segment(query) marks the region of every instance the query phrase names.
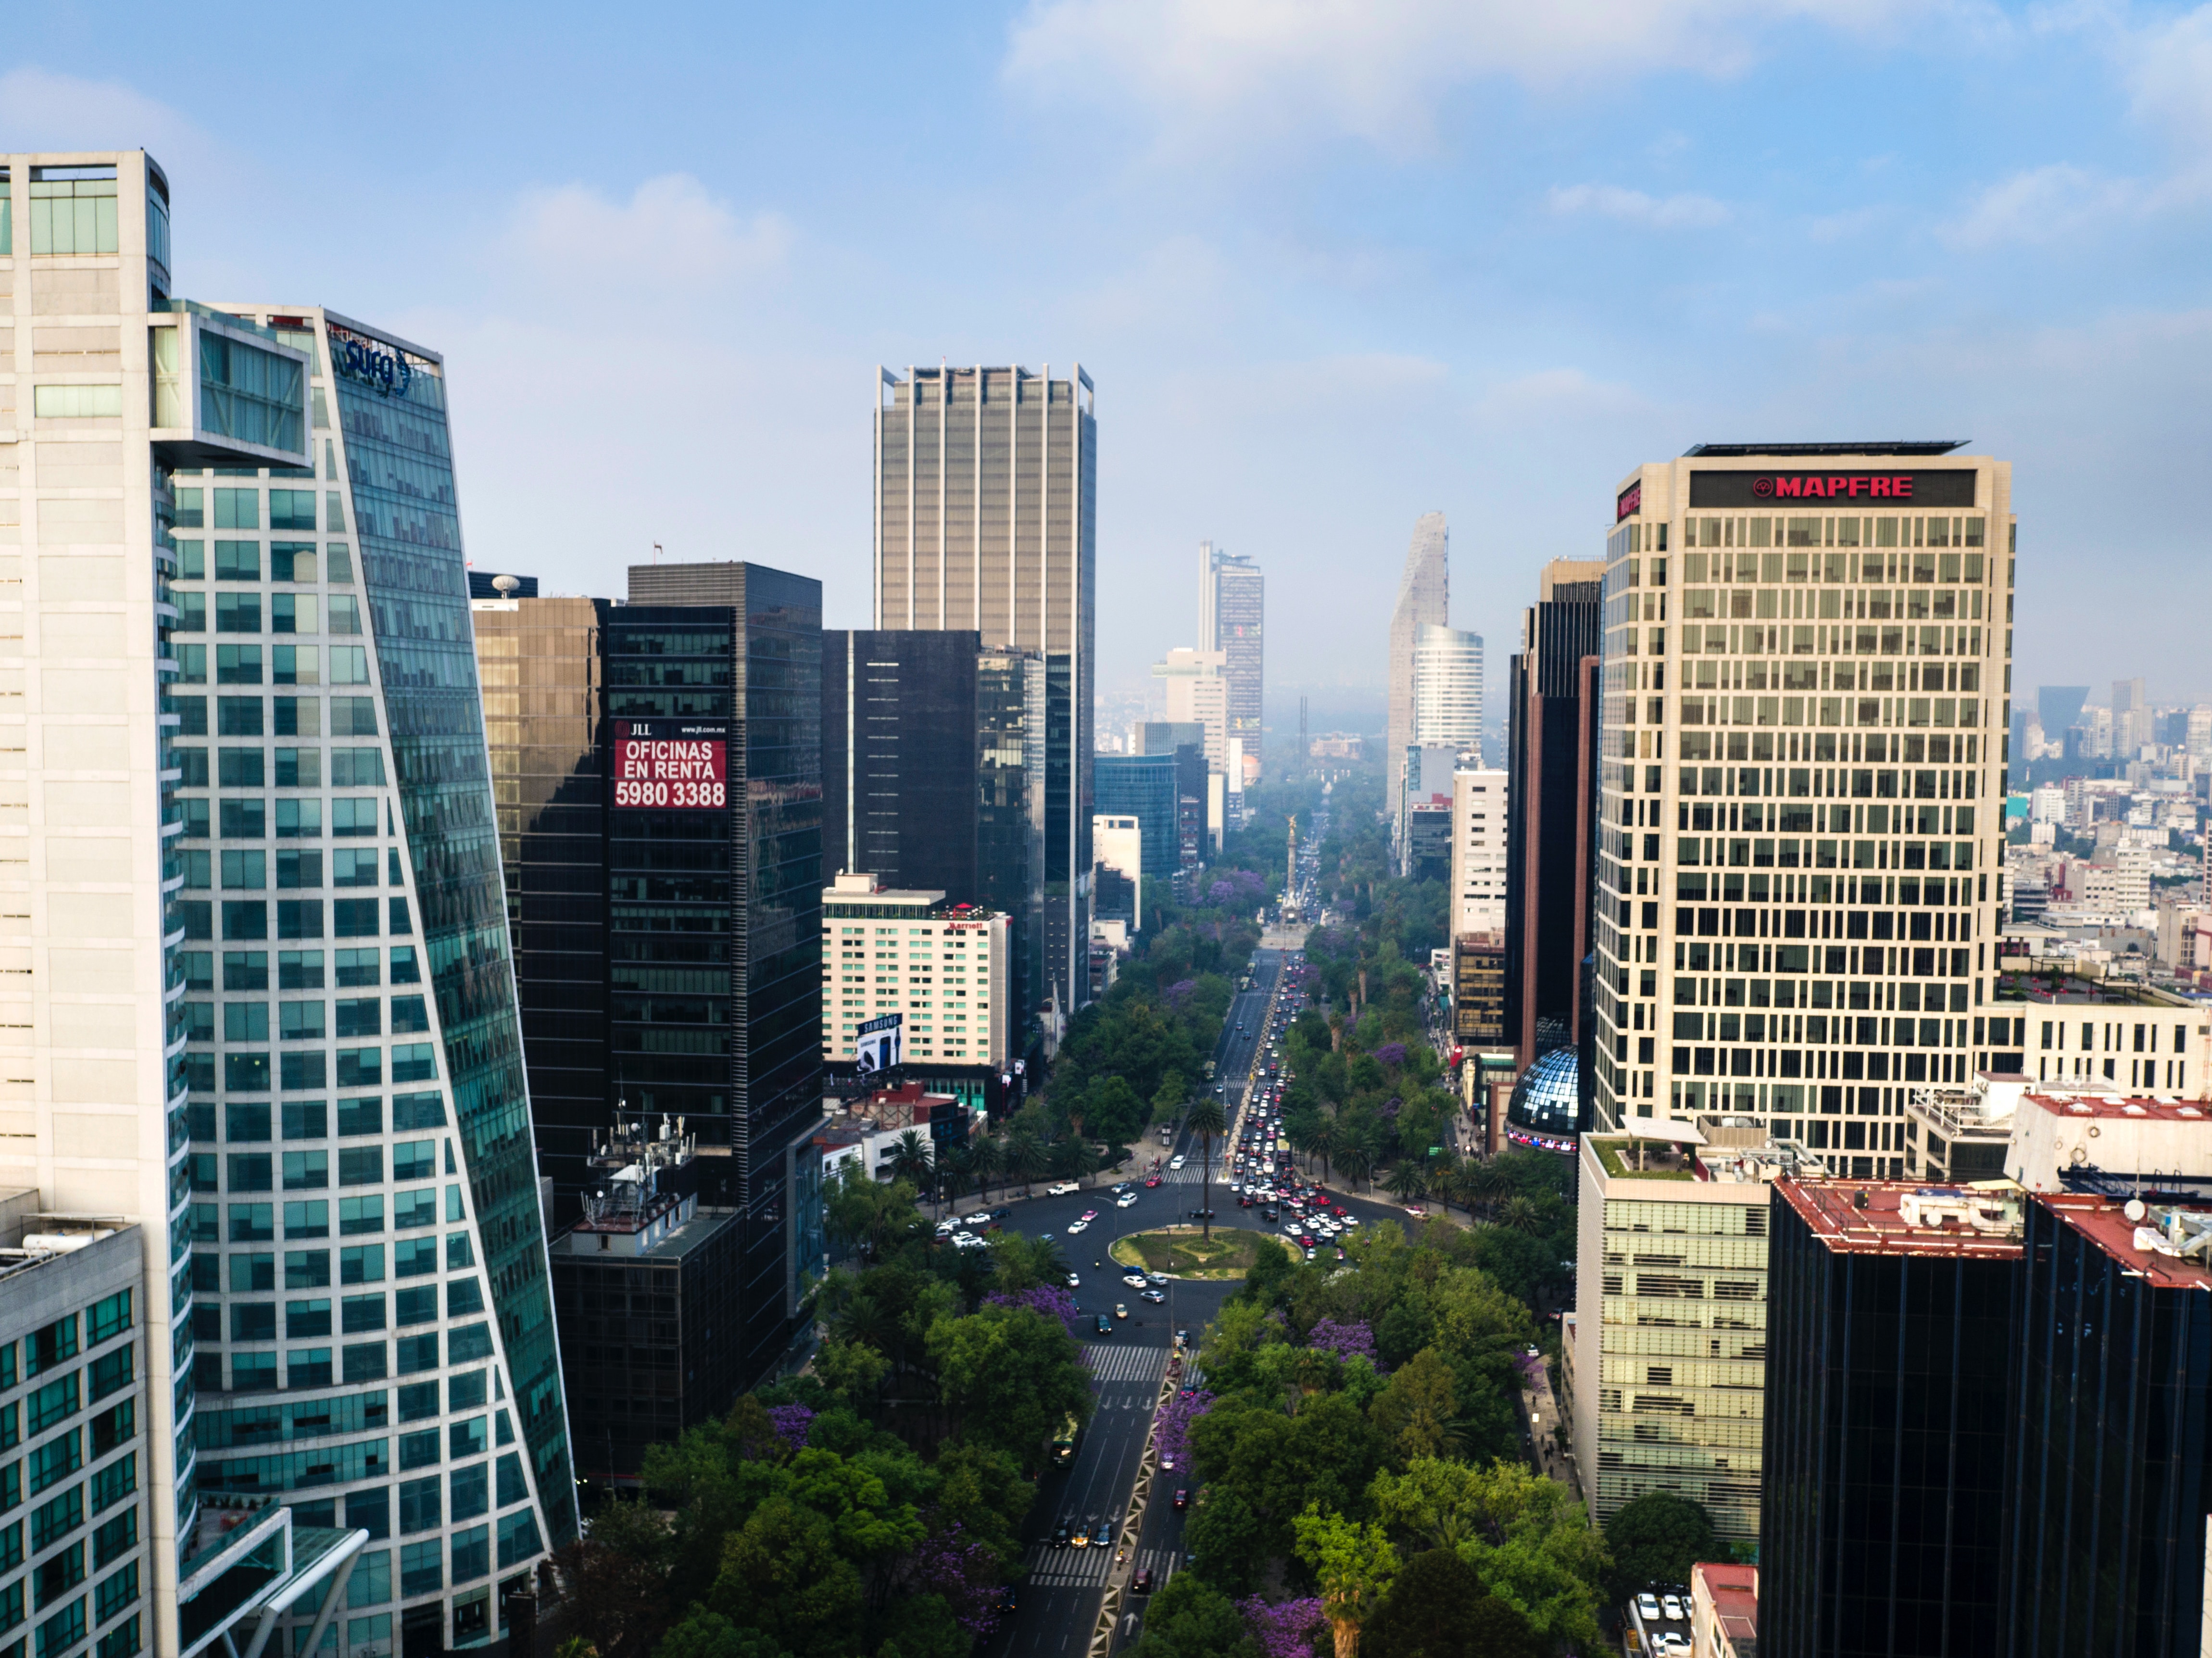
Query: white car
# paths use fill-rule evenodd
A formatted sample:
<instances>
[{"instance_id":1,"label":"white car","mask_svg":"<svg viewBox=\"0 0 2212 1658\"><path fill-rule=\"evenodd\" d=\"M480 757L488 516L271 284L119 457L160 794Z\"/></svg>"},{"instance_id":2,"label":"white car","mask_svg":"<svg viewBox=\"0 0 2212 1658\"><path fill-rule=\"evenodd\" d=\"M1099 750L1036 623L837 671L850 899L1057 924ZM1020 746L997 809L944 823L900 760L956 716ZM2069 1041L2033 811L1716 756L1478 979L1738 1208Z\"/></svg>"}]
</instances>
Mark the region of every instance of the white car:
<instances>
[{"instance_id":1,"label":"white car","mask_svg":"<svg viewBox=\"0 0 2212 1658\"><path fill-rule=\"evenodd\" d=\"M1048 1195L1058 1196L1070 1194L1078 1191L1079 1187L1077 1182L1070 1181L1055 1183L1048 1187Z\"/></svg>"},{"instance_id":2,"label":"white car","mask_svg":"<svg viewBox=\"0 0 2212 1658\"><path fill-rule=\"evenodd\" d=\"M962 1231L955 1234L952 1241L956 1249L964 1249L984 1247L985 1240L972 1232Z\"/></svg>"},{"instance_id":3,"label":"white car","mask_svg":"<svg viewBox=\"0 0 2212 1658\"><path fill-rule=\"evenodd\" d=\"M1122 1282L1131 1287L1140 1290L1148 1287L1149 1280L1143 1272L1133 1271L1123 1274Z\"/></svg>"},{"instance_id":4,"label":"white car","mask_svg":"<svg viewBox=\"0 0 2212 1658\"><path fill-rule=\"evenodd\" d=\"M1069 1223L1066 1230L1068 1235L1079 1234L1087 1230L1089 1223L1078 1218L1075 1222Z\"/></svg>"},{"instance_id":5,"label":"white car","mask_svg":"<svg viewBox=\"0 0 2212 1658\"><path fill-rule=\"evenodd\" d=\"M1081 1288L1079 1275L1074 1272L1070 1272L1066 1276L1066 1283L1068 1287L1072 1289Z\"/></svg>"},{"instance_id":6,"label":"white car","mask_svg":"<svg viewBox=\"0 0 2212 1658\"><path fill-rule=\"evenodd\" d=\"M1657 1597L1647 1592L1638 1595L1636 1599L1636 1608L1638 1617L1648 1622L1656 1621L1661 1617L1661 1610Z\"/></svg>"},{"instance_id":7,"label":"white car","mask_svg":"<svg viewBox=\"0 0 2212 1658\"><path fill-rule=\"evenodd\" d=\"M1678 1621L1683 1619L1686 1615L1680 1600L1673 1594L1662 1595L1661 1604L1663 1616L1666 1619Z\"/></svg>"},{"instance_id":8,"label":"white car","mask_svg":"<svg viewBox=\"0 0 2212 1658\"><path fill-rule=\"evenodd\" d=\"M962 1224L971 1228L988 1225L991 1218L989 1212L979 1212L963 1218Z\"/></svg>"},{"instance_id":9,"label":"white car","mask_svg":"<svg viewBox=\"0 0 2212 1658\"><path fill-rule=\"evenodd\" d=\"M1178 1153L1170 1158L1169 1167L1172 1169L1180 1169L1185 1166L1186 1157L1183 1154Z\"/></svg>"},{"instance_id":10,"label":"white car","mask_svg":"<svg viewBox=\"0 0 2212 1658\"><path fill-rule=\"evenodd\" d=\"M1125 1209L1134 1206L1137 1201L1136 1193L1126 1193L1115 1200L1117 1208Z\"/></svg>"}]
</instances>

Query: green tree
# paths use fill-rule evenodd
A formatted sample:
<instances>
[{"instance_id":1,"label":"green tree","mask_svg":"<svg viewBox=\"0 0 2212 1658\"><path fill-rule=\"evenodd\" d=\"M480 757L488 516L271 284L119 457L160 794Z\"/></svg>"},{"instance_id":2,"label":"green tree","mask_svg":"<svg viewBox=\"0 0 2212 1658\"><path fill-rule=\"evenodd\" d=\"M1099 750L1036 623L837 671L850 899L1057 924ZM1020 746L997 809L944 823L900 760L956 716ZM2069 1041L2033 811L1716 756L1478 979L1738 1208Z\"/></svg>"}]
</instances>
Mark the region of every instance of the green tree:
<instances>
[{"instance_id":1,"label":"green tree","mask_svg":"<svg viewBox=\"0 0 2212 1658\"><path fill-rule=\"evenodd\" d=\"M1596 1613L1609 1564L1601 1540L1589 1528L1583 1509L1562 1485L1502 1458L1486 1468L1433 1458L1416 1458L1401 1475L1379 1474L1369 1491L1375 1510L1394 1535L1431 1541L1456 1538L1455 1548L1492 1594L1510 1605L1544 1641L1594 1644L1597 1639Z\"/></svg>"},{"instance_id":2,"label":"green tree","mask_svg":"<svg viewBox=\"0 0 2212 1658\"><path fill-rule=\"evenodd\" d=\"M1042 1469L1048 1455L1051 1438L1069 1414L1087 1421L1094 1399L1074 1341L1060 1321L1024 1309L988 1305L967 1317L940 1316L929 1331L927 1348L937 1371L947 1431L1005 1451L1027 1470Z\"/></svg>"},{"instance_id":3,"label":"green tree","mask_svg":"<svg viewBox=\"0 0 2212 1658\"><path fill-rule=\"evenodd\" d=\"M1526 1620L1508 1605L1488 1593L1474 1571L1449 1548L1436 1548L1412 1555L1405 1562L1389 1594L1366 1625L1360 1639L1361 1658L1534 1658L1544 1650Z\"/></svg>"},{"instance_id":4,"label":"green tree","mask_svg":"<svg viewBox=\"0 0 2212 1658\"><path fill-rule=\"evenodd\" d=\"M1699 1503L1671 1491L1650 1491L1630 1501L1617 1512L1605 1529L1605 1539L1614 1562L1613 1588L1622 1598L1655 1583L1686 1584L1694 1563L1727 1558L1708 1513Z\"/></svg>"},{"instance_id":5,"label":"green tree","mask_svg":"<svg viewBox=\"0 0 2212 1658\"><path fill-rule=\"evenodd\" d=\"M1370 1406L1370 1418L1388 1435L1401 1460L1435 1456L1458 1447L1456 1383L1451 1365L1432 1347L1427 1347L1391 1375L1387 1384Z\"/></svg>"},{"instance_id":6,"label":"green tree","mask_svg":"<svg viewBox=\"0 0 2212 1658\"><path fill-rule=\"evenodd\" d=\"M1087 1132L1109 1145L1126 1145L1139 1138L1146 1121L1146 1103L1126 1078L1117 1075L1094 1078L1087 1092Z\"/></svg>"},{"instance_id":7,"label":"green tree","mask_svg":"<svg viewBox=\"0 0 2212 1658\"><path fill-rule=\"evenodd\" d=\"M1215 1137L1226 1132L1226 1120L1219 1097L1210 1092L1200 1096L1191 1106L1186 1124L1189 1131L1200 1137L1202 1147L1201 1181L1201 1210L1202 1235L1210 1239L1210 1188L1211 1161Z\"/></svg>"},{"instance_id":8,"label":"green tree","mask_svg":"<svg viewBox=\"0 0 2212 1658\"><path fill-rule=\"evenodd\" d=\"M1294 1521L1298 1557L1314 1572L1334 1636L1336 1658L1356 1658L1361 1625L1387 1596L1398 1569L1397 1556L1380 1525L1354 1523L1338 1513L1324 1514L1316 1504L1310 1504Z\"/></svg>"},{"instance_id":9,"label":"green tree","mask_svg":"<svg viewBox=\"0 0 2212 1658\"><path fill-rule=\"evenodd\" d=\"M1145 1609L1143 1637L1134 1649L1134 1658L1259 1658L1259 1651L1231 1600L1194 1570L1176 1573L1152 1599Z\"/></svg>"},{"instance_id":10,"label":"green tree","mask_svg":"<svg viewBox=\"0 0 2212 1658\"><path fill-rule=\"evenodd\" d=\"M560 1561L563 1611L572 1629L588 1642L603 1658L636 1658L651 1649L668 1624L667 1588L678 1560L674 1537L659 1514L644 1503L616 1497L605 1501L592 1515L589 1533L562 1551Z\"/></svg>"},{"instance_id":11,"label":"green tree","mask_svg":"<svg viewBox=\"0 0 2212 1658\"><path fill-rule=\"evenodd\" d=\"M1187 1096L1187 1086L1180 1072L1170 1070L1164 1075L1159 1087L1152 1101L1152 1121L1155 1123L1171 1122L1181 1111Z\"/></svg>"},{"instance_id":12,"label":"green tree","mask_svg":"<svg viewBox=\"0 0 2212 1658\"><path fill-rule=\"evenodd\" d=\"M654 1658L791 1658L781 1644L759 1630L742 1628L722 1615L695 1604L688 1616L668 1631L654 1650Z\"/></svg>"}]
</instances>

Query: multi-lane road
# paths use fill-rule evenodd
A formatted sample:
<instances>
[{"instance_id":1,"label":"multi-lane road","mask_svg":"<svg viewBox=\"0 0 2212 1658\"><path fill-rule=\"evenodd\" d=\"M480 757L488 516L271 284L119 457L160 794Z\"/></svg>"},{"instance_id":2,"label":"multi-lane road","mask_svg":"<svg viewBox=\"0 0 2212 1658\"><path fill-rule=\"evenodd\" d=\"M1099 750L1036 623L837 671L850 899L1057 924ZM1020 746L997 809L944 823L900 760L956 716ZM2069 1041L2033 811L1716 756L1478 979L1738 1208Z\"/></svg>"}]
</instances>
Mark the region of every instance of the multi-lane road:
<instances>
[{"instance_id":1,"label":"multi-lane road","mask_svg":"<svg viewBox=\"0 0 2212 1658\"><path fill-rule=\"evenodd\" d=\"M1117 1535L1129 1508L1152 1415L1177 1331L1188 1331L1193 1346L1224 1301L1242 1285L1236 1280L1169 1280L1164 1303L1143 1303L1109 1259L1108 1247L1115 1237L1185 1220L1199 1204L1201 1146L1184 1133L1171 1148L1152 1145L1152 1156L1185 1155L1184 1168L1162 1170L1163 1186L1137 1188L1138 1201L1125 1210L1103 1188L1013 1203L1006 1226L1055 1240L1082 1283L1074 1293L1086 1315L1111 1314L1118 1302L1129 1310L1108 1338L1084 1332L1098 1403L1071 1467L1044 1475L1027 1527L1028 1545L1018 1610L991 1643L993 1652L1058 1658L1089 1650L1107 1580L1115 1565L1115 1547L1055 1547L1052 1540L1060 1525L1091 1529L1108 1521ZM1228 1114L1232 1119L1264 1044L1267 1011L1281 968L1281 952L1263 950L1254 957L1252 989L1239 992L1231 1005L1216 1054L1216 1082L1228 1084ZM1156 1587L1165 1583L1183 1558L1183 1515L1172 1503L1182 1473L1158 1473L1131 1570L1151 1570ZM1229 1136L1215 1140L1213 1204L1224 1224L1235 1223L1222 1172ZM1133 1638L1146 1599L1130 1595L1116 1648ZM1067 1224L1091 1209L1098 1215L1079 1236L1068 1236Z\"/></svg>"}]
</instances>

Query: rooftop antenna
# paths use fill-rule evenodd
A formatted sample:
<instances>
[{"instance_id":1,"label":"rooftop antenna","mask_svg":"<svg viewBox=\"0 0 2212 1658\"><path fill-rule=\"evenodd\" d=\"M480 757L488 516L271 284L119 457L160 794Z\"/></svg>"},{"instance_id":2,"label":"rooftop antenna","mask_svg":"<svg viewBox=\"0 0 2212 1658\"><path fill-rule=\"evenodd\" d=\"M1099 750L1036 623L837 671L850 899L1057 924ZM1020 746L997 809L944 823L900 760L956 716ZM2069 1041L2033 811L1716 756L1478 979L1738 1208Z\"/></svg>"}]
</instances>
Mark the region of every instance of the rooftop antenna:
<instances>
[{"instance_id":1,"label":"rooftop antenna","mask_svg":"<svg viewBox=\"0 0 2212 1658\"><path fill-rule=\"evenodd\" d=\"M654 555L654 562L657 564L663 550L662 544L655 542L653 545Z\"/></svg>"},{"instance_id":2,"label":"rooftop antenna","mask_svg":"<svg viewBox=\"0 0 2212 1658\"><path fill-rule=\"evenodd\" d=\"M494 578L491 585L502 598L510 598L520 587L520 580L510 574L501 574Z\"/></svg>"}]
</instances>

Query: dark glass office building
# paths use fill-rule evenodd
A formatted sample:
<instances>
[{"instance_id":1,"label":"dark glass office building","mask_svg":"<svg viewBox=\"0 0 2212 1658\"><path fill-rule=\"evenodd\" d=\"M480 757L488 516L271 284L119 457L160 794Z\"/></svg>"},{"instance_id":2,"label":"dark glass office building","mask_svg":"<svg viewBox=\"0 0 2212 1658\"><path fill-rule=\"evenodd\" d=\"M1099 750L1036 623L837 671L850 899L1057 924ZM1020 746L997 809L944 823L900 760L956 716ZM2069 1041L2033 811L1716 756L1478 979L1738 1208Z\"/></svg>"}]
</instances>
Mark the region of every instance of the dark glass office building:
<instances>
[{"instance_id":1,"label":"dark glass office building","mask_svg":"<svg viewBox=\"0 0 2212 1658\"><path fill-rule=\"evenodd\" d=\"M2004 1658L2111 1655L2114 1658L2176 1658L2197 1653L2203 1625L2207 1515L2212 1506L2212 1278L2200 1249L2193 1260L2136 1244L2144 1230L2174 1247L2200 1235L2206 1218L2151 1208L2136 1222L2118 1203L2069 1194L2036 1199L2027 1211L2021 1341L2014 1370L2003 1578L1996 1617Z\"/></svg>"},{"instance_id":2,"label":"dark glass office building","mask_svg":"<svg viewBox=\"0 0 2212 1658\"><path fill-rule=\"evenodd\" d=\"M1510 659L1509 675L1507 908L1506 1029L1522 1069L1550 1048L1577 1044L1582 1030L1581 964L1589 950L1591 919L1589 896L1595 796L1595 659L1599 654L1602 562L1559 560L1543 571L1538 603L1523 612L1522 649Z\"/></svg>"},{"instance_id":3,"label":"dark glass office building","mask_svg":"<svg viewBox=\"0 0 2212 1658\"><path fill-rule=\"evenodd\" d=\"M819 582L755 565L708 566L700 602L623 605L574 598L476 602L479 659L515 665L495 678L517 689L512 726L495 711L489 732L518 967L527 1061L544 1090L534 1100L534 1125L562 1219L574 1220L597 1179L587 1154L621 1102L634 1114L683 1117L700 1140L695 1185L702 1204L739 1217L739 1374L757 1377L781 1351L791 1312L786 1258L787 1150L820 1114L821 648ZM662 567L655 574L672 581L688 567Z\"/></svg>"},{"instance_id":4,"label":"dark glass office building","mask_svg":"<svg viewBox=\"0 0 2212 1658\"><path fill-rule=\"evenodd\" d=\"M1165 881L1180 865L1177 807L1178 790L1176 756L1170 754L1101 756L1096 762L1097 813L1134 817L1139 823L1144 876Z\"/></svg>"},{"instance_id":5,"label":"dark glass office building","mask_svg":"<svg viewBox=\"0 0 2212 1658\"><path fill-rule=\"evenodd\" d=\"M554 1182L556 1218L572 1222L591 1177L585 1164L593 1139L607 1131L613 1106L608 1042L606 835L609 786L600 747L601 641L609 601L583 598L532 598L527 588L501 595L486 582L471 603L507 911L520 995L524 1055L540 1174Z\"/></svg>"},{"instance_id":6,"label":"dark glass office building","mask_svg":"<svg viewBox=\"0 0 2212 1658\"><path fill-rule=\"evenodd\" d=\"M1760 1555L1761 1658L1959 1658L2007 1651L1998 1604L2008 1375L2016 1350L2019 1194L1923 1192L1908 1184L1778 1181L1771 1203Z\"/></svg>"}]
</instances>

